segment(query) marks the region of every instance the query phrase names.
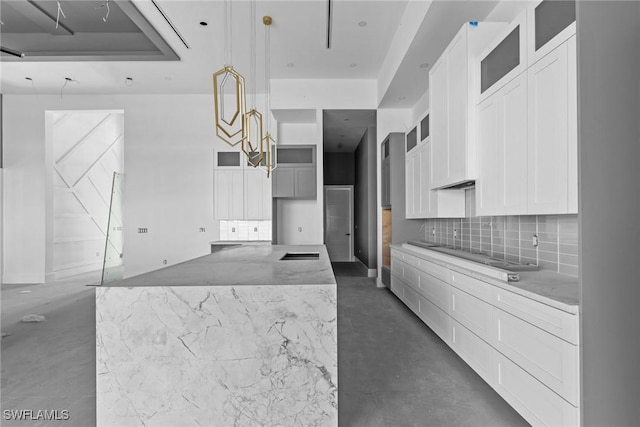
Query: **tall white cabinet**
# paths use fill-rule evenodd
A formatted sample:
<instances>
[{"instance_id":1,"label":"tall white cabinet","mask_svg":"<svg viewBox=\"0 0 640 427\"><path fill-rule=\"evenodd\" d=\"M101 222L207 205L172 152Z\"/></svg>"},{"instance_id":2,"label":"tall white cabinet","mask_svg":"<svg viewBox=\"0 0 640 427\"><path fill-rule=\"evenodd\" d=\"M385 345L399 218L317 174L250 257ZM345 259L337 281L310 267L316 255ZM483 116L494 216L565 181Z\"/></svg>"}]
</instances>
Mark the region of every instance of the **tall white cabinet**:
<instances>
[{"instance_id":1,"label":"tall white cabinet","mask_svg":"<svg viewBox=\"0 0 640 427\"><path fill-rule=\"evenodd\" d=\"M476 178L475 90L478 80L474 66L474 58L498 33L507 24L497 23L465 23L432 68L429 75L432 140L432 154L438 161L433 163L433 179L431 183L431 189L444 188Z\"/></svg>"},{"instance_id":2,"label":"tall white cabinet","mask_svg":"<svg viewBox=\"0 0 640 427\"><path fill-rule=\"evenodd\" d=\"M574 35L530 67L527 74L529 99L528 104L529 111L528 134L529 138L528 153L528 213L536 214L577 213L577 166L577 132L576 111L577 105L576 88L577 84L576 65L576 40Z\"/></svg>"},{"instance_id":3,"label":"tall white cabinet","mask_svg":"<svg viewBox=\"0 0 640 427\"><path fill-rule=\"evenodd\" d=\"M478 177L476 181L476 210L479 215L577 214L577 66L575 24L565 2L543 2L533 3L525 13L527 18L519 17L477 58L477 67L482 81L492 68L491 60L500 65L511 64L512 70L506 69L504 77L496 80L480 97L481 102L477 105L478 165ZM513 36L512 28L518 28L519 41L505 45L506 34ZM504 50L495 55L501 46L511 46L511 52ZM558 23L559 16L567 21ZM541 18L551 22L540 22ZM515 56L519 62L512 61ZM523 46L529 47L525 52Z\"/></svg>"},{"instance_id":4,"label":"tall white cabinet","mask_svg":"<svg viewBox=\"0 0 640 427\"><path fill-rule=\"evenodd\" d=\"M214 190L214 220L271 220L272 206L272 190L271 181L263 170L251 167L245 160L244 154L238 151L221 151L215 151Z\"/></svg>"},{"instance_id":5,"label":"tall white cabinet","mask_svg":"<svg viewBox=\"0 0 640 427\"><path fill-rule=\"evenodd\" d=\"M423 120L421 128L421 143L411 144L411 132L416 132L416 128L407 135L405 161L405 189L406 219L447 218L465 217L465 198L463 190L431 190L434 169L432 151L433 146L430 136L422 134L425 128L424 121L429 121L429 114Z\"/></svg>"}]
</instances>

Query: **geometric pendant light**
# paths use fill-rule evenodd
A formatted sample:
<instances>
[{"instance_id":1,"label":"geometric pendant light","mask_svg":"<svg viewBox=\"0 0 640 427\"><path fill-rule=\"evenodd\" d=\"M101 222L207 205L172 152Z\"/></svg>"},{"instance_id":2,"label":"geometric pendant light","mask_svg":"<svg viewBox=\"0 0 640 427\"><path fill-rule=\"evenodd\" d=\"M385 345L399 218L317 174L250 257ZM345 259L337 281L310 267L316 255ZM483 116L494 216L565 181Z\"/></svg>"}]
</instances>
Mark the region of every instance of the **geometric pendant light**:
<instances>
[{"instance_id":1,"label":"geometric pendant light","mask_svg":"<svg viewBox=\"0 0 640 427\"><path fill-rule=\"evenodd\" d=\"M242 142L246 135L245 120L244 118L246 111L245 78L231 66L232 57L232 17L231 0L225 0L225 65L219 70L213 74L214 108L215 112L215 127L216 135L228 144L234 146Z\"/></svg>"}]
</instances>

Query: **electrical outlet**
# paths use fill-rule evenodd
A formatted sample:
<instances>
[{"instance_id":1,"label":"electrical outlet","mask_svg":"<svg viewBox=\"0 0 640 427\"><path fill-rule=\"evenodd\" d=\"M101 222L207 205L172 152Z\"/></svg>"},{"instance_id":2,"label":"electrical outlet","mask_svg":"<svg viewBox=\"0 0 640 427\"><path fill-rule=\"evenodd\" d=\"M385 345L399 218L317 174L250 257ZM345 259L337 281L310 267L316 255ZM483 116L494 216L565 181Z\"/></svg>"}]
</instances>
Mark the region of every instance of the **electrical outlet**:
<instances>
[{"instance_id":1,"label":"electrical outlet","mask_svg":"<svg viewBox=\"0 0 640 427\"><path fill-rule=\"evenodd\" d=\"M298 227L298 232L302 232L302 227Z\"/></svg>"},{"instance_id":2,"label":"electrical outlet","mask_svg":"<svg viewBox=\"0 0 640 427\"><path fill-rule=\"evenodd\" d=\"M454 229L453 231L453 235L454 239L457 238L457 229Z\"/></svg>"},{"instance_id":3,"label":"electrical outlet","mask_svg":"<svg viewBox=\"0 0 640 427\"><path fill-rule=\"evenodd\" d=\"M138 233L148 233L148 228L138 228Z\"/></svg>"},{"instance_id":4,"label":"electrical outlet","mask_svg":"<svg viewBox=\"0 0 640 427\"><path fill-rule=\"evenodd\" d=\"M432 233L430 233L434 236L436 235L436 231L435 226L433 229L432 227Z\"/></svg>"},{"instance_id":5,"label":"electrical outlet","mask_svg":"<svg viewBox=\"0 0 640 427\"><path fill-rule=\"evenodd\" d=\"M199 232L204 232L206 231L205 227L200 227L199 230Z\"/></svg>"},{"instance_id":6,"label":"electrical outlet","mask_svg":"<svg viewBox=\"0 0 640 427\"><path fill-rule=\"evenodd\" d=\"M167 260L165 258L163 261L164 266L165 265L167 264Z\"/></svg>"},{"instance_id":7,"label":"electrical outlet","mask_svg":"<svg viewBox=\"0 0 640 427\"><path fill-rule=\"evenodd\" d=\"M532 243L533 247L538 247L538 237L535 233L532 238Z\"/></svg>"}]
</instances>

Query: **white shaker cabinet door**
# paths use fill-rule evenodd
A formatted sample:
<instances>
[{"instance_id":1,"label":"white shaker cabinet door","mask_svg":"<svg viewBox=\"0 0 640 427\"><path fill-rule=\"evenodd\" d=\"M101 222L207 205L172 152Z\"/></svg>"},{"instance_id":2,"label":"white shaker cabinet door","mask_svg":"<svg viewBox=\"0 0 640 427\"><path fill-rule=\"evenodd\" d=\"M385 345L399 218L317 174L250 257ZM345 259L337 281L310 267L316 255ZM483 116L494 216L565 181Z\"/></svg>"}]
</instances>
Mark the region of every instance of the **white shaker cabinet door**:
<instances>
[{"instance_id":1,"label":"white shaker cabinet door","mask_svg":"<svg viewBox=\"0 0 640 427\"><path fill-rule=\"evenodd\" d=\"M568 212L568 133L569 123L568 80L568 48L566 43L561 45L528 69L528 95L529 115L528 132L529 136L528 149L528 210L530 214L559 214Z\"/></svg>"},{"instance_id":2,"label":"white shaker cabinet door","mask_svg":"<svg viewBox=\"0 0 640 427\"><path fill-rule=\"evenodd\" d=\"M478 105L478 153L477 208L478 215L514 215L527 214L527 76L524 72Z\"/></svg>"},{"instance_id":3,"label":"white shaker cabinet door","mask_svg":"<svg viewBox=\"0 0 640 427\"><path fill-rule=\"evenodd\" d=\"M448 160L449 128L448 124L447 61L445 54L433 67L430 73L430 101L431 105L430 126L432 150L431 157L439 160L432 162L432 175L431 188L436 188L441 185L446 181L448 174Z\"/></svg>"},{"instance_id":4,"label":"white shaker cabinet door","mask_svg":"<svg viewBox=\"0 0 640 427\"><path fill-rule=\"evenodd\" d=\"M214 172L214 191L215 195L214 202L215 219L220 220L240 220L244 219L244 182L242 170L219 170Z\"/></svg>"}]
</instances>

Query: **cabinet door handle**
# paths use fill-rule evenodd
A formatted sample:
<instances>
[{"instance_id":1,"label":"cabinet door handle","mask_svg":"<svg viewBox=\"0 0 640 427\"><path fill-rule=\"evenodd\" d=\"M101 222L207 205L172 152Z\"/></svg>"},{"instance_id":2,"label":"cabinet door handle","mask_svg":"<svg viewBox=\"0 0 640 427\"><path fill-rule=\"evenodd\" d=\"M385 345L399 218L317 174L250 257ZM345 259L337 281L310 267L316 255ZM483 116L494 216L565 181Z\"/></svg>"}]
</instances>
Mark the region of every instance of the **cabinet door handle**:
<instances>
[{"instance_id":1,"label":"cabinet door handle","mask_svg":"<svg viewBox=\"0 0 640 427\"><path fill-rule=\"evenodd\" d=\"M345 236L349 236L352 234L350 233L345 233Z\"/></svg>"}]
</instances>

